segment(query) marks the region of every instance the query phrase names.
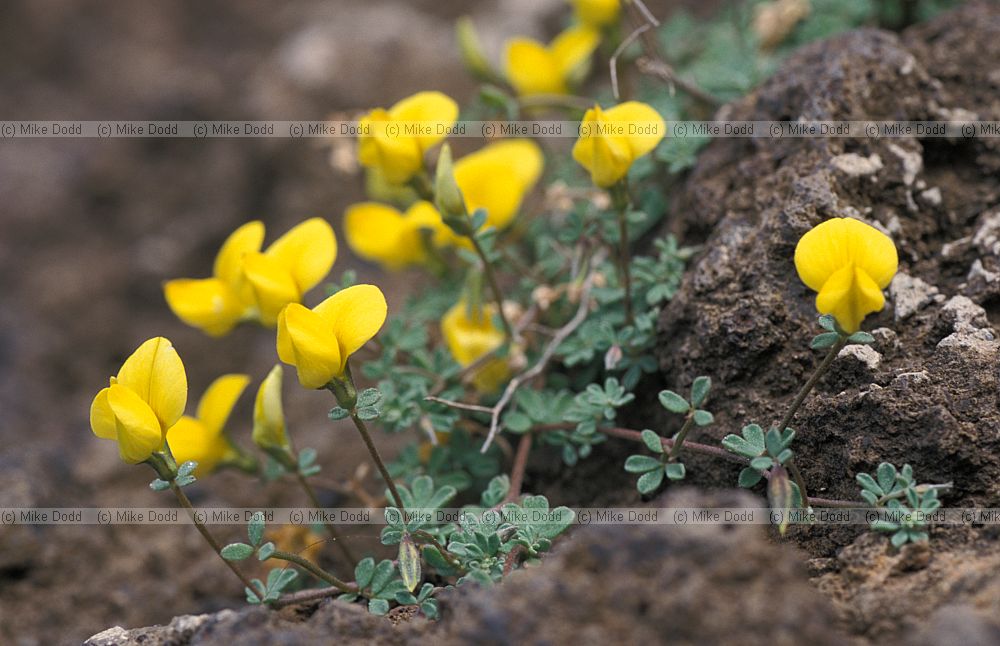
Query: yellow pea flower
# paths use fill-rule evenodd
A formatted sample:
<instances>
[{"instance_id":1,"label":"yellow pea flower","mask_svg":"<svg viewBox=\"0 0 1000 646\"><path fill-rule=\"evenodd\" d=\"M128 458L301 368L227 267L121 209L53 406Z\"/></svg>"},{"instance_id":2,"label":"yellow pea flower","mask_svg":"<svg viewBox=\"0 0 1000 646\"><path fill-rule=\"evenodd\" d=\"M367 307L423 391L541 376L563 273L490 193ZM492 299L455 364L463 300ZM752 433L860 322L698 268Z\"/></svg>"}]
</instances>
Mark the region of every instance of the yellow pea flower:
<instances>
[{"instance_id":1,"label":"yellow pea flower","mask_svg":"<svg viewBox=\"0 0 1000 646\"><path fill-rule=\"evenodd\" d=\"M422 231L429 230L442 243L447 234L440 215L433 205L426 201L415 202L404 214L391 206L370 202L352 205L346 210L344 223L347 242L355 253L363 258L377 262L391 270L424 263L428 259Z\"/></svg>"},{"instance_id":2,"label":"yellow pea flower","mask_svg":"<svg viewBox=\"0 0 1000 646\"><path fill-rule=\"evenodd\" d=\"M595 185L605 188L612 186L623 178L636 160L652 151L663 138L665 127L662 117L649 105L632 100L605 110L597 105L585 113L579 138L572 149L573 158L589 172Z\"/></svg>"},{"instance_id":3,"label":"yellow pea flower","mask_svg":"<svg viewBox=\"0 0 1000 646\"><path fill-rule=\"evenodd\" d=\"M285 420L283 412L282 395L283 369L280 364L276 364L261 384L255 399L252 439L257 446L267 451L272 450L288 450L290 447L286 432Z\"/></svg>"},{"instance_id":4,"label":"yellow pea flower","mask_svg":"<svg viewBox=\"0 0 1000 646\"><path fill-rule=\"evenodd\" d=\"M547 46L529 38L515 38L507 41L504 58L505 74L508 81L519 95L524 96L547 94L567 94L572 86L586 70L586 66L600 41L600 35L595 29L585 26L576 26L563 31Z\"/></svg>"},{"instance_id":5,"label":"yellow pea flower","mask_svg":"<svg viewBox=\"0 0 1000 646\"><path fill-rule=\"evenodd\" d=\"M617 21L620 13L620 0L569 0L573 6L576 19L583 24L597 28L602 28Z\"/></svg>"},{"instance_id":6,"label":"yellow pea flower","mask_svg":"<svg viewBox=\"0 0 1000 646\"><path fill-rule=\"evenodd\" d=\"M167 432L166 439L173 455L178 464L191 460L198 463L195 474L207 474L224 462L239 457L239 452L224 431L225 425L234 407L250 380L249 376L241 374L228 374L218 378L207 388L199 402L195 417L184 415Z\"/></svg>"},{"instance_id":7,"label":"yellow pea flower","mask_svg":"<svg viewBox=\"0 0 1000 646\"><path fill-rule=\"evenodd\" d=\"M331 226L321 218L312 218L294 227L274 242L264 252L260 251L265 232L263 223L256 221L240 226L225 242L216 257L212 279L179 279L167 281L164 286L165 297L170 308L181 320L213 336L225 335L241 320L255 320L268 327L274 327L279 312L288 303L301 301L303 294L321 282L329 272L337 255L336 240Z\"/></svg>"},{"instance_id":8,"label":"yellow pea flower","mask_svg":"<svg viewBox=\"0 0 1000 646\"><path fill-rule=\"evenodd\" d=\"M144 462L163 447L167 430L181 418L187 400L187 380L183 363L170 341L161 336L146 341L124 362L116 377L110 378L110 386L101 390L94 399L90 411L91 428L96 436L117 441L121 458L125 462L133 464Z\"/></svg>"},{"instance_id":9,"label":"yellow pea flower","mask_svg":"<svg viewBox=\"0 0 1000 646\"><path fill-rule=\"evenodd\" d=\"M457 121L459 110L457 103L449 97L439 92L428 91L415 94L400 101L388 109L376 108L361 119L359 125L361 131L369 133L359 136L358 158L364 167L379 169L386 180L393 184L402 184L424 168L424 153L445 138L445 131Z\"/></svg>"},{"instance_id":10,"label":"yellow pea flower","mask_svg":"<svg viewBox=\"0 0 1000 646\"><path fill-rule=\"evenodd\" d=\"M482 207L488 211L487 225L499 229L505 229L515 217L525 197L538 181L544 167L544 158L540 148L535 142L527 139L511 139L492 143L454 162L454 177L465 201L467 210L470 214Z\"/></svg>"},{"instance_id":11,"label":"yellow pea flower","mask_svg":"<svg viewBox=\"0 0 1000 646\"><path fill-rule=\"evenodd\" d=\"M832 314L844 331L851 333L858 331L861 322L867 314L881 310L884 305L883 289L888 286L897 270L898 260L896 247L890 238L870 225L851 218L834 218L821 223L803 235L796 246L794 261L799 277L811 289L817 292L816 306L820 314Z\"/></svg>"},{"instance_id":12,"label":"yellow pea flower","mask_svg":"<svg viewBox=\"0 0 1000 646\"><path fill-rule=\"evenodd\" d=\"M306 388L322 388L335 379L343 378L349 357L375 336L386 319L387 307L384 296L379 288L371 285L357 285L339 291L311 310L297 303L289 304L278 317L277 349L280 360L297 368L299 381Z\"/></svg>"},{"instance_id":13,"label":"yellow pea flower","mask_svg":"<svg viewBox=\"0 0 1000 646\"><path fill-rule=\"evenodd\" d=\"M494 351L502 345L505 339L503 330L495 326L493 318L496 313L496 306L492 304L482 306L477 310L468 306L463 300L448 310L441 322L442 334L451 354L457 363L463 367L471 365L488 353ZM472 381L477 390L484 393L495 392L511 376L507 361L497 358L485 362L476 372Z\"/></svg>"}]
</instances>

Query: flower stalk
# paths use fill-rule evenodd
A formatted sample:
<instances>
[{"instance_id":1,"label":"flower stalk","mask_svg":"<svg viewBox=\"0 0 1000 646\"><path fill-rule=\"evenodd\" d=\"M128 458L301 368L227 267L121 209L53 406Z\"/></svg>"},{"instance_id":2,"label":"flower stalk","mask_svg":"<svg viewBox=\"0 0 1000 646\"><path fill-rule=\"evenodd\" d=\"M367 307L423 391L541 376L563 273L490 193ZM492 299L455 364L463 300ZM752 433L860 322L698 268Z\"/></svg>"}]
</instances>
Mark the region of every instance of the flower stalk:
<instances>
[{"instance_id":1,"label":"flower stalk","mask_svg":"<svg viewBox=\"0 0 1000 646\"><path fill-rule=\"evenodd\" d=\"M626 316L626 323L630 324L634 322L634 312L632 294L632 284L630 268L631 262L631 256L628 229L627 216L631 201L628 193L627 180L623 178L611 188L612 198L617 215L619 238L618 263L619 277L624 289L624 301Z\"/></svg>"}]
</instances>

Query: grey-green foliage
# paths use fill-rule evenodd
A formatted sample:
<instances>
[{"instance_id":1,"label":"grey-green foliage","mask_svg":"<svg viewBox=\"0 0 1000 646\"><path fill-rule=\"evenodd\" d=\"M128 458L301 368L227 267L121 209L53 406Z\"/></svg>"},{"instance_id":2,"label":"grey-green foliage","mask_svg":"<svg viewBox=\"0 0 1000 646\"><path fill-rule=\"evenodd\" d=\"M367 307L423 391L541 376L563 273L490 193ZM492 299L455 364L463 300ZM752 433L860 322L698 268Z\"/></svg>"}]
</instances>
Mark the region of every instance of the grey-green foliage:
<instances>
[{"instance_id":1,"label":"grey-green foliage","mask_svg":"<svg viewBox=\"0 0 1000 646\"><path fill-rule=\"evenodd\" d=\"M424 583L416 595L408 591L397 592L395 601L401 605L417 605L425 616L429 619L434 620L438 618L439 614L439 601L432 596L435 589L432 583Z\"/></svg>"},{"instance_id":2,"label":"grey-green foliage","mask_svg":"<svg viewBox=\"0 0 1000 646\"><path fill-rule=\"evenodd\" d=\"M397 598L400 594L409 592L400 577L395 565L389 560L383 560L377 563L370 556L359 562L355 568L355 584L359 587L360 594L341 594L338 599L351 602L355 601L360 597L368 598L368 609L371 614L384 615L389 611L391 602L398 602Z\"/></svg>"},{"instance_id":3,"label":"grey-green foliage","mask_svg":"<svg viewBox=\"0 0 1000 646\"><path fill-rule=\"evenodd\" d=\"M784 466L794 455L790 446L795 436L795 430L788 428L781 432L773 427L766 432L757 424L752 423L743 427L740 435L730 434L725 436L722 441L723 447L735 454L749 459L750 465L741 470L738 480L739 486L746 488L753 487L762 480L767 472L777 465ZM793 506L801 506L801 495L795 482L791 483Z\"/></svg>"},{"instance_id":4,"label":"grey-green foliage","mask_svg":"<svg viewBox=\"0 0 1000 646\"><path fill-rule=\"evenodd\" d=\"M295 570L288 568L276 568L269 572L265 583L256 578L250 580L255 589L244 588L247 602L253 604L265 603L277 600L285 589L297 578L298 574Z\"/></svg>"},{"instance_id":5,"label":"grey-green foliage","mask_svg":"<svg viewBox=\"0 0 1000 646\"><path fill-rule=\"evenodd\" d=\"M525 496L521 503L508 503L502 506L504 521L500 532L512 530L512 534L504 546L505 551L509 551L515 546L520 546L528 557L536 557L539 553L549 551L553 539L566 530L575 518L575 512L563 506L550 510L548 500L544 495Z\"/></svg>"},{"instance_id":6,"label":"grey-green foliage","mask_svg":"<svg viewBox=\"0 0 1000 646\"><path fill-rule=\"evenodd\" d=\"M874 507L885 510L884 515L869 524L873 530L891 534L891 544L897 548L909 542L920 542L929 540L926 519L928 514L938 509L941 504L938 498L938 490L947 486L936 485L917 485L910 465L906 464L899 470L890 463L884 462L879 464L874 475L862 473L856 475L856 480L861 487L861 497Z\"/></svg>"},{"instance_id":7,"label":"grey-green foliage","mask_svg":"<svg viewBox=\"0 0 1000 646\"><path fill-rule=\"evenodd\" d=\"M485 453L481 452L482 440L472 436L465 430L455 427L441 439L437 445L422 450L418 444L412 443L403 448L396 460L389 465L390 474L399 482L408 483L423 475L431 476L437 486L451 486L460 492L480 488L499 472L502 464L500 448L494 444Z\"/></svg>"},{"instance_id":8,"label":"grey-green foliage","mask_svg":"<svg viewBox=\"0 0 1000 646\"><path fill-rule=\"evenodd\" d=\"M419 476L413 480L411 487L399 486L398 489L405 511L401 510L394 506L388 506L385 510L386 525L381 532L381 542L385 545L394 545L399 543L405 534L412 534L419 531L424 531L441 539L442 528L437 525L435 519L436 511L455 497L457 492L453 486L447 485L436 488L432 478L428 476ZM387 500L392 500L391 493L386 491Z\"/></svg>"},{"instance_id":9,"label":"grey-green foliage","mask_svg":"<svg viewBox=\"0 0 1000 646\"><path fill-rule=\"evenodd\" d=\"M809 346L814 349L826 349L831 347L843 338L849 344L870 344L874 342L874 337L866 332L860 331L849 333L843 330L836 321L834 316L828 315L821 315L818 320L819 325L826 331L814 337Z\"/></svg>"}]
</instances>

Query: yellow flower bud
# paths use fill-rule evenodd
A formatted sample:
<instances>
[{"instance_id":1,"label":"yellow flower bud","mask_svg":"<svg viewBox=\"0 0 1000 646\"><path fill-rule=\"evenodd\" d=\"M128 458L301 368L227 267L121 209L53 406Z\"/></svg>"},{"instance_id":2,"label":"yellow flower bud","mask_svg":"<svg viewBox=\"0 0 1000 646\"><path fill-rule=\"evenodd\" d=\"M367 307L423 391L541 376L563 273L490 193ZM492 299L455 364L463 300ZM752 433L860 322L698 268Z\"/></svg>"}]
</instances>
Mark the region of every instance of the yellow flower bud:
<instances>
[{"instance_id":1,"label":"yellow flower bud","mask_svg":"<svg viewBox=\"0 0 1000 646\"><path fill-rule=\"evenodd\" d=\"M213 336L226 335L240 320L255 320L268 327L275 326L278 312L288 303L301 301L302 296L325 278L333 264L337 253L336 240L331 226L322 218L313 218L294 227L261 252L265 226L257 220L238 228L224 243L215 261L214 277L206 279L180 279L168 281L164 286L165 297L170 308L181 320Z\"/></svg>"},{"instance_id":2,"label":"yellow flower bud","mask_svg":"<svg viewBox=\"0 0 1000 646\"><path fill-rule=\"evenodd\" d=\"M167 431L166 438L174 458L179 464L188 461L194 461L199 464L195 472L199 476L214 471L220 464L237 457L239 453L225 432L225 426L234 407L250 380L249 376L242 374L228 374L218 378L207 388L200 401L194 417L185 415Z\"/></svg>"},{"instance_id":3,"label":"yellow flower bud","mask_svg":"<svg viewBox=\"0 0 1000 646\"><path fill-rule=\"evenodd\" d=\"M582 123L580 136L573 148L573 158L589 172L595 185L606 188L612 186L625 177L634 162L654 149L663 138L665 127L662 117L651 107L643 103L630 101L605 110L596 105L586 112Z\"/></svg>"},{"instance_id":4,"label":"yellow flower bud","mask_svg":"<svg viewBox=\"0 0 1000 646\"><path fill-rule=\"evenodd\" d=\"M576 26L563 31L547 46L529 38L515 38L508 41L505 51L505 74L508 81L520 96L551 94L567 94L572 86L586 74L590 59L600 40L600 34L590 26Z\"/></svg>"},{"instance_id":5,"label":"yellow flower bud","mask_svg":"<svg viewBox=\"0 0 1000 646\"><path fill-rule=\"evenodd\" d=\"M573 6L576 19L580 22L591 27L600 28L607 26L617 21L620 13L620 0L569 0Z\"/></svg>"},{"instance_id":6,"label":"yellow flower bud","mask_svg":"<svg viewBox=\"0 0 1000 646\"><path fill-rule=\"evenodd\" d=\"M795 265L800 278L809 288L817 292L816 307L820 313L833 315L842 329L850 333L858 331L862 320L867 314L881 310L885 300L882 292L890 283L897 270L898 260L896 247L890 238L870 225L851 218L836 218L823 222L806 233L797 244L794 259Z\"/></svg>"},{"instance_id":7,"label":"yellow flower bud","mask_svg":"<svg viewBox=\"0 0 1000 646\"><path fill-rule=\"evenodd\" d=\"M306 388L322 388L332 381L344 376L348 358L372 338L379 331L386 317L387 307L384 296L379 288L371 285L356 285L340 291L310 310L297 303L288 304L278 317L277 349L280 360L297 368L299 381Z\"/></svg>"},{"instance_id":8,"label":"yellow flower bud","mask_svg":"<svg viewBox=\"0 0 1000 646\"><path fill-rule=\"evenodd\" d=\"M402 184L424 168L424 153L446 137L446 132L458 118L458 105L450 98L439 92L420 92L397 103L387 110L380 108L374 110L360 120L359 125L362 132L368 133L359 137L358 158L363 166L378 169L387 181L393 184Z\"/></svg>"},{"instance_id":9,"label":"yellow flower bud","mask_svg":"<svg viewBox=\"0 0 1000 646\"><path fill-rule=\"evenodd\" d=\"M280 364L274 366L260 386L255 400L252 439L257 446L266 451L276 449L290 449L285 429L285 421L282 402L282 392L283 370Z\"/></svg>"},{"instance_id":10,"label":"yellow flower bud","mask_svg":"<svg viewBox=\"0 0 1000 646\"><path fill-rule=\"evenodd\" d=\"M118 441L121 460L134 464L143 462L163 447L167 430L181 418L187 400L187 381L183 363L170 341L161 336L145 341L124 363L116 376L111 378L109 387L101 390L93 401L90 413L91 429L97 437Z\"/></svg>"},{"instance_id":11,"label":"yellow flower bud","mask_svg":"<svg viewBox=\"0 0 1000 646\"><path fill-rule=\"evenodd\" d=\"M496 313L496 306L491 304L477 309L469 307L466 302L461 301L448 310L442 319L441 326L442 334L451 354L457 363L463 367L471 365L485 355L499 348L505 341L504 331L496 326L493 320ZM490 359L473 374L472 382L479 391L485 393L495 392L510 377L510 370L506 361L502 359Z\"/></svg>"}]
</instances>

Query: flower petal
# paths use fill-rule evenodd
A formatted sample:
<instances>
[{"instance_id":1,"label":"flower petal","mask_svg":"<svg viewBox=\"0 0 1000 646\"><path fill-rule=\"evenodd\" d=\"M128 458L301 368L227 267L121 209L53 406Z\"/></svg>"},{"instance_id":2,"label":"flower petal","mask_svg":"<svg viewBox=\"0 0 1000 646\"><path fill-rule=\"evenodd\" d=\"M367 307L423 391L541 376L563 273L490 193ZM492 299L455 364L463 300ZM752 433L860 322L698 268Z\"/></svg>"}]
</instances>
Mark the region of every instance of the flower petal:
<instances>
[{"instance_id":1,"label":"flower petal","mask_svg":"<svg viewBox=\"0 0 1000 646\"><path fill-rule=\"evenodd\" d=\"M419 147L421 154L445 138L447 130L453 126L459 116L459 108L457 103L445 94L435 91L426 91L417 93L398 102L388 110L393 120L404 122L423 122L423 125L431 128L431 134L414 137Z\"/></svg>"},{"instance_id":2,"label":"flower petal","mask_svg":"<svg viewBox=\"0 0 1000 646\"><path fill-rule=\"evenodd\" d=\"M108 394L109 388L103 388L95 397L92 403L90 413L90 422L93 433L98 437L104 439L117 439L117 426L115 420L114 413L108 402Z\"/></svg>"},{"instance_id":3,"label":"flower petal","mask_svg":"<svg viewBox=\"0 0 1000 646\"><path fill-rule=\"evenodd\" d=\"M865 271L852 263L848 263L829 278L817 295L816 306L820 313L833 315L844 330L851 333L858 331L861 322L867 314L881 310L884 305L884 297L879 287Z\"/></svg>"},{"instance_id":4,"label":"flower petal","mask_svg":"<svg viewBox=\"0 0 1000 646\"><path fill-rule=\"evenodd\" d=\"M215 260L213 275L229 285L238 293L243 280L242 269L242 261L245 254L253 252L259 252L264 238L265 232L263 223L259 221L253 221L243 225L234 231L223 244Z\"/></svg>"},{"instance_id":5,"label":"flower petal","mask_svg":"<svg viewBox=\"0 0 1000 646\"><path fill-rule=\"evenodd\" d=\"M164 294L168 305L177 317L187 324L200 329L212 336L221 336L231 331L244 315L245 307L226 282L216 278L207 279L180 279L168 281L164 285Z\"/></svg>"},{"instance_id":6,"label":"flower petal","mask_svg":"<svg viewBox=\"0 0 1000 646\"><path fill-rule=\"evenodd\" d=\"M123 461L133 464L141 463L162 447L164 442L164 433L161 429L160 421L154 411L145 400L128 387L115 383L107 389L107 402L114 415L120 455Z\"/></svg>"},{"instance_id":7,"label":"flower petal","mask_svg":"<svg viewBox=\"0 0 1000 646\"><path fill-rule=\"evenodd\" d=\"M574 12L578 20L585 24L597 27L602 27L610 24L617 20L620 10L620 0L570 0L574 7Z\"/></svg>"},{"instance_id":8,"label":"flower petal","mask_svg":"<svg viewBox=\"0 0 1000 646\"><path fill-rule=\"evenodd\" d=\"M199 402L196 415L199 420L211 434L219 434L223 431L225 424L238 400L250 381L250 376L243 374L227 374L218 378L207 388Z\"/></svg>"},{"instance_id":9,"label":"flower petal","mask_svg":"<svg viewBox=\"0 0 1000 646\"><path fill-rule=\"evenodd\" d=\"M371 285L356 285L337 292L314 308L315 313L331 326L340 348L340 369L336 375L342 372L349 356L359 349L378 333L386 318L387 306L384 295L378 287Z\"/></svg>"},{"instance_id":10,"label":"flower petal","mask_svg":"<svg viewBox=\"0 0 1000 646\"><path fill-rule=\"evenodd\" d=\"M574 145L572 152L573 158L590 173L593 183L601 187L610 187L626 175L633 161L631 148L625 138L618 136L609 136L606 130L607 119L599 106L587 111L584 117L581 135Z\"/></svg>"},{"instance_id":11,"label":"flower petal","mask_svg":"<svg viewBox=\"0 0 1000 646\"><path fill-rule=\"evenodd\" d=\"M117 375L118 384L130 390L150 407L159 421L163 433L180 418L186 405L188 387L184 366L178 354L170 341L163 337L155 337L144 342L123 364Z\"/></svg>"},{"instance_id":12,"label":"flower petal","mask_svg":"<svg viewBox=\"0 0 1000 646\"><path fill-rule=\"evenodd\" d=\"M244 262L244 270L248 281L252 285L260 320L263 325L270 327L275 325L278 314L287 304L300 302L302 295L292 275L287 268L272 258L260 253L246 255Z\"/></svg>"},{"instance_id":13,"label":"flower petal","mask_svg":"<svg viewBox=\"0 0 1000 646\"><path fill-rule=\"evenodd\" d=\"M587 65L600 40L600 33L596 30L587 26L577 26L565 30L556 37L549 45L549 51L557 63L560 73L564 81L579 75L579 71Z\"/></svg>"},{"instance_id":14,"label":"flower petal","mask_svg":"<svg viewBox=\"0 0 1000 646\"><path fill-rule=\"evenodd\" d=\"M184 416L167 431L167 442L174 457L178 464L188 461L194 461L198 463L195 474L202 475L213 471L231 450L230 443L224 435L212 432L200 421L189 416Z\"/></svg>"},{"instance_id":15,"label":"flower petal","mask_svg":"<svg viewBox=\"0 0 1000 646\"><path fill-rule=\"evenodd\" d=\"M317 217L305 221L295 226L268 247L264 254L286 270L294 280L301 295L314 287L326 277L334 263L337 255L337 244L333 229L327 221Z\"/></svg>"},{"instance_id":16,"label":"flower petal","mask_svg":"<svg viewBox=\"0 0 1000 646\"><path fill-rule=\"evenodd\" d=\"M292 303L282 310L278 320L278 330L277 345L279 356L283 362L296 366L300 383L307 388L321 388L342 373L345 359L342 355L341 347L329 321L315 312L297 303Z\"/></svg>"},{"instance_id":17,"label":"flower petal","mask_svg":"<svg viewBox=\"0 0 1000 646\"><path fill-rule=\"evenodd\" d=\"M559 63L548 49L537 41L526 38L513 38L507 42L504 55L504 69L507 80L519 95L558 94L565 94L567 90Z\"/></svg>"},{"instance_id":18,"label":"flower petal","mask_svg":"<svg viewBox=\"0 0 1000 646\"><path fill-rule=\"evenodd\" d=\"M898 260L896 249L891 239L870 225L852 218L833 218L818 225L802 236L795 249L795 265L801 280L812 290L819 292L833 274L852 262L864 270L873 281L882 289L886 288L897 270Z\"/></svg>"},{"instance_id":19,"label":"flower petal","mask_svg":"<svg viewBox=\"0 0 1000 646\"><path fill-rule=\"evenodd\" d=\"M516 139L491 144L457 161L454 166L455 179L463 194L469 213L484 207L488 213L488 224L501 229L508 225L517 213L526 194L540 178L544 163L544 158L539 146L530 140Z\"/></svg>"},{"instance_id":20,"label":"flower petal","mask_svg":"<svg viewBox=\"0 0 1000 646\"><path fill-rule=\"evenodd\" d=\"M655 149L664 136L665 126L663 119L657 111L647 104L634 101L629 101L610 108L603 112L606 120L626 123L632 130L627 132L626 138L631 152L632 162Z\"/></svg>"},{"instance_id":21,"label":"flower petal","mask_svg":"<svg viewBox=\"0 0 1000 646\"><path fill-rule=\"evenodd\" d=\"M389 269L398 269L410 264L422 261L425 256L422 242L419 236L419 229L415 232L406 222L404 216L397 210L389 206L371 202L351 205L345 213L344 226L348 244L362 258L376 261Z\"/></svg>"}]
</instances>

